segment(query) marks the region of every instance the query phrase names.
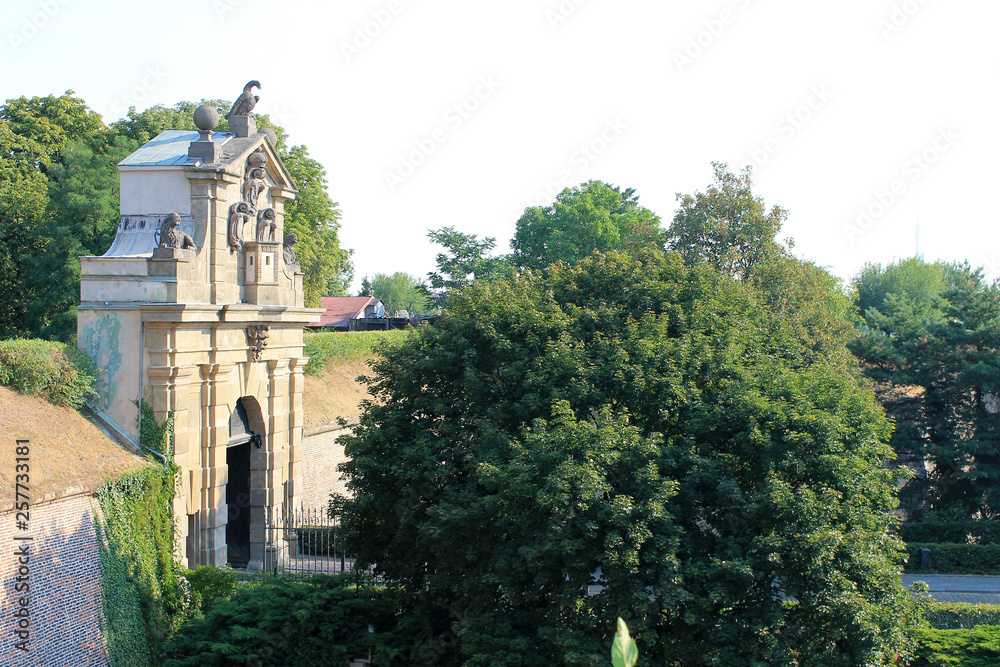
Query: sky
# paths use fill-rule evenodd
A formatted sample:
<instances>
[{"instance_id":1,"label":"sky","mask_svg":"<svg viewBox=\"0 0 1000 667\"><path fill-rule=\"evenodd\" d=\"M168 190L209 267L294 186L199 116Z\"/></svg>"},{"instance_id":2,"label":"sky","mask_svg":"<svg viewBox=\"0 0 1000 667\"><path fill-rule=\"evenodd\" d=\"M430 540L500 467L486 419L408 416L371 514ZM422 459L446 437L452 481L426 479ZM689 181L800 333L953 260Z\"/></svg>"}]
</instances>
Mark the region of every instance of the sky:
<instances>
[{"instance_id":1,"label":"sky","mask_svg":"<svg viewBox=\"0 0 1000 667\"><path fill-rule=\"evenodd\" d=\"M353 250L355 291L364 275L402 271L421 277L434 270L437 251L426 232L446 226L495 239L504 253L526 206L550 205L561 189L595 179L638 191L639 201L669 224L681 195L705 190L712 182L712 162L725 162L733 172L752 165L755 193L790 212L780 238L794 238L796 253L848 281L867 261L885 264L920 252L927 260L967 261L1000 278L1000 227L993 197L998 193L1000 6L995 0L842 0L836 3L795 0L533 0L341 0L177 0L160 4L120 0L3 0L0 10L0 99L60 94L71 89L109 123L125 115L129 108L212 98L235 99L249 79L261 81L257 111L269 115L326 168L330 194L341 208L341 244Z\"/></svg>"}]
</instances>

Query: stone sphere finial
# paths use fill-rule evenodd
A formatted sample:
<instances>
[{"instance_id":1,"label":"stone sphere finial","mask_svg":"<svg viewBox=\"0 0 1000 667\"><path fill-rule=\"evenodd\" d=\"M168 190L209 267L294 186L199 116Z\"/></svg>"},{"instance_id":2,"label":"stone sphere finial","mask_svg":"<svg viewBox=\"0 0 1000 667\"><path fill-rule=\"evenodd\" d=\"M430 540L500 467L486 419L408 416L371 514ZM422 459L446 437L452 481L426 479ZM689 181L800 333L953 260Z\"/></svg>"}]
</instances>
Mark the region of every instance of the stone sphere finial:
<instances>
[{"instance_id":1,"label":"stone sphere finial","mask_svg":"<svg viewBox=\"0 0 1000 667\"><path fill-rule=\"evenodd\" d=\"M258 132L258 134L264 134L270 141L272 147L276 147L277 143L277 135L275 131L271 128L265 127Z\"/></svg>"},{"instance_id":2,"label":"stone sphere finial","mask_svg":"<svg viewBox=\"0 0 1000 667\"><path fill-rule=\"evenodd\" d=\"M214 130L220 120L220 115L217 109L208 105L201 105L195 111L193 116L195 125L199 130L206 131Z\"/></svg>"}]
</instances>

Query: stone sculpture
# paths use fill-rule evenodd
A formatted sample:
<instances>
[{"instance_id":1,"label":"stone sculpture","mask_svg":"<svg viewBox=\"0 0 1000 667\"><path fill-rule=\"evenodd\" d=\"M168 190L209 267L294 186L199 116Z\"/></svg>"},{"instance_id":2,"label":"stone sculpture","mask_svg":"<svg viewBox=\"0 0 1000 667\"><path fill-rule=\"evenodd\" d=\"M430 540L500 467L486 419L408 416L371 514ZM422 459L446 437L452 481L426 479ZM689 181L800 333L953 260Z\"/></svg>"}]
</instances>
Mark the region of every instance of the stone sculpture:
<instances>
[{"instance_id":1,"label":"stone sculpture","mask_svg":"<svg viewBox=\"0 0 1000 667\"><path fill-rule=\"evenodd\" d=\"M251 219L257 219L258 224L255 238L261 241L261 218L258 214L258 203L261 195L267 186L265 178L268 155L262 150L258 150L248 158L243 184L241 188L242 201L231 206L229 216L229 242L233 249L238 252L242 249L244 241L243 236L244 224ZM272 226L270 238L273 239L276 227L275 218L273 209L267 209L260 214L271 211L267 219Z\"/></svg>"},{"instance_id":2,"label":"stone sculpture","mask_svg":"<svg viewBox=\"0 0 1000 667\"><path fill-rule=\"evenodd\" d=\"M252 94L252 87L261 88L261 84L257 80L252 80L246 84L241 95L237 99L226 117L229 120L232 116L249 115L259 100L260 97Z\"/></svg>"},{"instance_id":3,"label":"stone sculpture","mask_svg":"<svg viewBox=\"0 0 1000 667\"><path fill-rule=\"evenodd\" d=\"M266 208L259 212L257 218L256 237L257 241L261 241L265 242L269 241L274 242L276 230L275 213L274 208Z\"/></svg>"},{"instance_id":4,"label":"stone sculpture","mask_svg":"<svg viewBox=\"0 0 1000 667\"><path fill-rule=\"evenodd\" d=\"M294 246L298 241L297 235L293 233L290 233L285 235L283 242L283 247L282 252L285 265L299 265L295 255Z\"/></svg>"},{"instance_id":5,"label":"stone sculpture","mask_svg":"<svg viewBox=\"0 0 1000 667\"><path fill-rule=\"evenodd\" d=\"M229 223L229 244L238 252L243 248L243 227L252 215L250 208L245 202L239 202L230 206Z\"/></svg>"},{"instance_id":6,"label":"stone sculpture","mask_svg":"<svg viewBox=\"0 0 1000 667\"><path fill-rule=\"evenodd\" d=\"M179 228L180 224L180 216L176 213L170 213L163 221L161 225L159 243L159 248L182 249L196 249L196 245L190 235L189 235Z\"/></svg>"}]
</instances>

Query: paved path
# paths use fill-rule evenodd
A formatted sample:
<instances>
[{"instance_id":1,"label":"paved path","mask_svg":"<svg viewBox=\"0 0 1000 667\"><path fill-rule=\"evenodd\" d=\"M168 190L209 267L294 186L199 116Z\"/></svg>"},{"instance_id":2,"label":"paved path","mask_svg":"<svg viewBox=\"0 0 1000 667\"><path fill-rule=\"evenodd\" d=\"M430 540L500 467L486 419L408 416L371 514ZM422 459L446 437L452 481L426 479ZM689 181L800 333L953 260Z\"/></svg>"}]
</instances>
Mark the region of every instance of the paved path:
<instances>
[{"instance_id":1,"label":"paved path","mask_svg":"<svg viewBox=\"0 0 1000 667\"><path fill-rule=\"evenodd\" d=\"M913 581L923 581L928 584L932 597L941 602L964 602L1000 604L1000 576L978 575L957 575L928 574L924 575L904 575L902 578L904 586L909 587Z\"/></svg>"}]
</instances>

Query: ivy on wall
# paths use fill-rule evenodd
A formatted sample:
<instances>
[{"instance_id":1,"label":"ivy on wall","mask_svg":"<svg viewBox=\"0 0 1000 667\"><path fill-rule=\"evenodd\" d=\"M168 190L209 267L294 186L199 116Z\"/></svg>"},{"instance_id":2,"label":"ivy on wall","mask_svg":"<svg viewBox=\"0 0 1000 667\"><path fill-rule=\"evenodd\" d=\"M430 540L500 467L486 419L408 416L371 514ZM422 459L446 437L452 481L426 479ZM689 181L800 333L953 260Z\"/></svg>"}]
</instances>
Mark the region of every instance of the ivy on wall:
<instances>
[{"instance_id":1,"label":"ivy on wall","mask_svg":"<svg viewBox=\"0 0 1000 667\"><path fill-rule=\"evenodd\" d=\"M107 483L96 493L101 512L99 519L95 520L102 576L104 621L102 627L108 648L110 663L113 667L143 667L160 664L164 643L196 609L189 585L175 559L174 524L172 505L179 469L172 461L173 418L171 413L162 426L157 425L151 406L140 401L139 408L143 416L140 432L140 444L144 451L156 450L166 455L167 465L151 458L152 465Z\"/></svg>"}]
</instances>

